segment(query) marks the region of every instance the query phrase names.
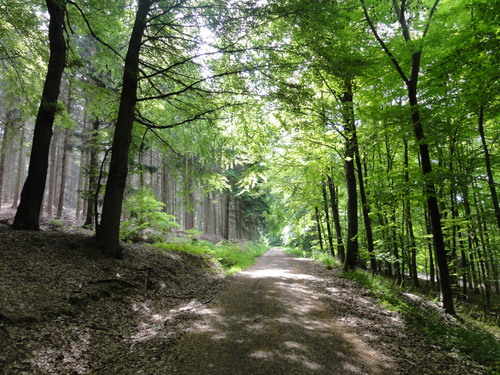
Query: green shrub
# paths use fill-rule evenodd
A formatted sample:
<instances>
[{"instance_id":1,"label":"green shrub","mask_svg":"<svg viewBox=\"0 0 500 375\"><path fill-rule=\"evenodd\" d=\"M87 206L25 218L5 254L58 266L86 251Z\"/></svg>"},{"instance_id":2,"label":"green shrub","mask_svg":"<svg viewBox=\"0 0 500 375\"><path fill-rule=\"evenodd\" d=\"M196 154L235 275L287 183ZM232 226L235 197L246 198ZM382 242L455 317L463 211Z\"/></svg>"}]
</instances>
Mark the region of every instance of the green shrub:
<instances>
[{"instance_id":1,"label":"green shrub","mask_svg":"<svg viewBox=\"0 0 500 375\"><path fill-rule=\"evenodd\" d=\"M230 275L240 271L254 264L255 258L265 253L269 249L266 245L260 242L246 242L242 243L234 242L222 242L216 245L209 242L201 240L196 241L178 240L177 241L158 243L155 247L166 250L184 251L193 254L210 256L219 263L226 273Z\"/></svg>"},{"instance_id":2,"label":"green shrub","mask_svg":"<svg viewBox=\"0 0 500 375\"><path fill-rule=\"evenodd\" d=\"M127 241L133 238L138 238L145 237L158 239L158 237L166 234L173 228L177 228L181 226L175 221L175 217L166 213L161 211L165 204L158 201L153 191L148 187L142 187L129 195L124 202L124 213L129 219L122 222L120 228L120 236L122 241ZM150 230L152 232L145 235L146 230Z\"/></svg>"}]
</instances>

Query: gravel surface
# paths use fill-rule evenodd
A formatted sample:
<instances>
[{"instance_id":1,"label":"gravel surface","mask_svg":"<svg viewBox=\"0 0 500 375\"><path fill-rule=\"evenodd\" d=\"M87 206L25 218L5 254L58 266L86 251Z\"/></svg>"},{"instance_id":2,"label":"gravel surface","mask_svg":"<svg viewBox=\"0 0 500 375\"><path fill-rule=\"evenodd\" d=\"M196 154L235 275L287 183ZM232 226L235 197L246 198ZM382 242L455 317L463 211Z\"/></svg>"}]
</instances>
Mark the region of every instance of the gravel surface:
<instances>
[{"instance_id":1,"label":"gravel surface","mask_svg":"<svg viewBox=\"0 0 500 375\"><path fill-rule=\"evenodd\" d=\"M47 228L39 232L13 231L0 224L0 375L82 374L109 375L168 375L173 374L196 375L230 375L356 374L461 375L482 373L462 364L457 357L430 343L420 334L406 327L399 314L383 309L358 285L339 276L340 270L326 270L323 265L310 260L292 257L275 248L259 259L254 266L230 278L225 278L215 263L208 258L173 251L158 253L145 245L126 245L123 260L104 258L93 250L91 233L77 229L53 230Z\"/></svg>"},{"instance_id":2,"label":"gravel surface","mask_svg":"<svg viewBox=\"0 0 500 375\"><path fill-rule=\"evenodd\" d=\"M327 271L320 265L310 260L294 258L277 249L272 249L258 260L254 266L238 275L219 295L216 301L190 312L196 317L181 340L177 344L170 362L171 373L178 374L236 375L267 374L368 374L466 374L473 373L442 351L425 343L424 339L413 332L409 332L398 315L382 309L368 297L363 295L363 290L347 280L338 277L338 271Z\"/></svg>"}]
</instances>

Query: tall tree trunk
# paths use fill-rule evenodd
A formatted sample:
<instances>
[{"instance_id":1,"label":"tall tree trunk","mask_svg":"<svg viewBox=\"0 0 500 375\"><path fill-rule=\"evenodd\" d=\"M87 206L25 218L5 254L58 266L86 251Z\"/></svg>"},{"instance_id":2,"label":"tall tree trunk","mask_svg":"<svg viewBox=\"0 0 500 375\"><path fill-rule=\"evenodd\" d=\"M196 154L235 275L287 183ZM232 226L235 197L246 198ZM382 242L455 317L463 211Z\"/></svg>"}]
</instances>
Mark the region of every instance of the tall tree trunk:
<instances>
[{"instance_id":1,"label":"tall tree trunk","mask_svg":"<svg viewBox=\"0 0 500 375\"><path fill-rule=\"evenodd\" d=\"M62 157L59 189L59 193L57 209L56 218L60 219L62 217L64 205L65 197L67 174L67 168L70 151L70 147L69 138L70 138L69 129L65 129L63 137Z\"/></svg>"},{"instance_id":2,"label":"tall tree trunk","mask_svg":"<svg viewBox=\"0 0 500 375\"><path fill-rule=\"evenodd\" d=\"M7 110L3 130L3 135L0 150L0 213L2 208L2 204L4 200L5 170L6 164L6 158L8 151L8 147L10 139L10 131L12 126L13 118L13 114L14 114L13 110Z\"/></svg>"},{"instance_id":3,"label":"tall tree trunk","mask_svg":"<svg viewBox=\"0 0 500 375\"><path fill-rule=\"evenodd\" d=\"M370 16L364 0L360 0L364 11L365 17L377 41L383 49L392 63L395 69L405 84L407 89L414 134L419 147L422 169L425 181L425 189L427 205L431 223L435 252L441 286L441 295L445 311L450 314L455 314L449 270L447 260L447 256L441 224L441 216L436 195L436 191L435 186L431 179L432 171L432 165L429 150L421 120L417 92L417 85L419 77L420 66L422 51L422 46L411 54L411 71L409 76L404 72L402 67L399 62L389 49L378 33L374 23ZM399 6L397 1L393 1L394 9L397 15L405 42L409 44L414 43L411 38L411 33L406 18L408 14L405 1ZM430 10L429 17L421 38L425 38L433 15L436 9L439 0L434 0L434 3Z\"/></svg>"},{"instance_id":4,"label":"tall tree trunk","mask_svg":"<svg viewBox=\"0 0 500 375\"><path fill-rule=\"evenodd\" d=\"M146 27L147 17L153 0L138 0L138 7L125 61L124 67L123 82L118 115L113 141L110 165L103 205L101 221L96 231L96 241L103 254L115 257L121 257L121 250L119 239L120 220L124 193L128 171L128 153L131 142L137 96L139 69L139 58L143 35Z\"/></svg>"},{"instance_id":5,"label":"tall tree trunk","mask_svg":"<svg viewBox=\"0 0 500 375\"><path fill-rule=\"evenodd\" d=\"M355 124L353 121L353 133L356 165L358 178L359 190L361 200L362 208L363 220L364 224L367 247L370 260L370 265L372 272L376 272L377 268L377 264L375 254L373 239L373 235L370 214L370 207L368 203L367 196L365 189L363 173L356 130Z\"/></svg>"},{"instance_id":6,"label":"tall tree trunk","mask_svg":"<svg viewBox=\"0 0 500 375\"><path fill-rule=\"evenodd\" d=\"M222 215L223 219L222 232L222 236L225 241L229 240L229 235L230 213L230 193L228 190L227 194L223 195L223 210Z\"/></svg>"},{"instance_id":7,"label":"tall tree trunk","mask_svg":"<svg viewBox=\"0 0 500 375\"><path fill-rule=\"evenodd\" d=\"M61 170L61 175L59 189L59 193L57 211L56 217L59 219L62 217L65 200L65 196L67 179L67 172L70 155L71 148L70 143L70 129L66 128L64 132L63 141L62 153ZM72 110L72 83L69 79L66 104L68 115L71 116Z\"/></svg>"},{"instance_id":8,"label":"tall tree trunk","mask_svg":"<svg viewBox=\"0 0 500 375\"><path fill-rule=\"evenodd\" d=\"M317 227L318 239L320 247L321 252L324 252L323 239L322 233L321 222L319 212L319 210L316 206L315 209L315 218Z\"/></svg>"},{"instance_id":9,"label":"tall tree trunk","mask_svg":"<svg viewBox=\"0 0 500 375\"><path fill-rule=\"evenodd\" d=\"M410 191L409 164L409 158L408 141L405 136L403 140L404 146L404 179L406 186L406 193L404 199L404 214L406 226L406 230L409 242L410 258L409 264L410 276L412 283L417 288L419 284L418 278L417 267L416 255L417 251L416 244L416 240L413 228L413 223L411 214Z\"/></svg>"},{"instance_id":10,"label":"tall tree trunk","mask_svg":"<svg viewBox=\"0 0 500 375\"><path fill-rule=\"evenodd\" d=\"M20 229L39 230L39 218L44 194L47 175L49 151L53 125L57 109L57 105L60 89L62 76L66 62L66 44L64 36L64 21L66 2L57 0L46 0L47 9L50 15L49 28L50 56L40 105L35 123L28 175L21 194L21 200L14 219L13 228Z\"/></svg>"},{"instance_id":11,"label":"tall tree trunk","mask_svg":"<svg viewBox=\"0 0 500 375\"><path fill-rule=\"evenodd\" d=\"M58 154L60 135L60 128L58 127L54 129L53 137L51 141L50 150L48 174L49 175L48 188L46 194L45 205L45 209L48 217L53 217L53 211L56 193L57 177L58 166L59 164Z\"/></svg>"},{"instance_id":12,"label":"tall tree trunk","mask_svg":"<svg viewBox=\"0 0 500 375\"><path fill-rule=\"evenodd\" d=\"M25 168L24 163L24 152L25 132L25 128L21 126L21 134L19 144L18 165L14 190L14 194L12 204L12 209L17 209L19 201L20 190Z\"/></svg>"},{"instance_id":13,"label":"tall tree trunk","mask_svg":"<svg viewBox=\"0 0 500 375\"><path fill-rule=\"evenodd\" d=\"M356 178L355 167L355 143L356 139L354 136L354 112L353 103L352 84L346 81L346 90L341 99L343 106L344 125L346 142L344 156L344 168L346 177L347 197L347 216L348 220L347 231L347 241L346 254L344 264L344 270L351 270L356 267L358 255L358 210Z\"/></svg>"},{"instance_id":14,"label":"tall tree trunk","mask_svg":"<svg viewBox=\"0 0 500 375\"><path fill-rule=\"evenodd\" d=\"M333 220L336 233L337 247L337 253L341 262L344 262L345 258L345 250L343 240L340 218L339 212L338 199L337 189L335 185L331 176L327 175L328 184L330 195L330 203L332 208Z\"/></svg>"},{"instance_id":15,"label":"tall tree trunk","mask_svg":"<svg viewBox=\"0 0 500 375\"><path fill-rule=\"evenodd\" d=\"M97 141L100 124L100 121L97 117L93 122L89 145L89 161L87 173L88 175L88 179L86 197L87 202L85 216L85 220L83 226L89 227L93 227L96 213L95 206L98 199L97 195L98 169L99 171L98 160L98 150L99 146Z\"/></svg>"},{"instance_id":16,"label":"tall tree trunk","mask_svg":"<svg viewBox=\"0 0 500 375\"><path fill-rule=\"evenodd\" d=\"M328 242L330 251L333 257L335 254L333 243L333 237L331 227L329 211L328 199L325 184L322 184L321 189L322 189L323 203L323 208L325 213L325 217L327 229Z\"/></svg>"},{"instance_id":17,"label":"tall tree trunk","mask_svg":"<svg viewBox=\"0 0 500 375\"><path fill-rule=\"evenodd\" d=\"M490 191L496 219L499 230L500 228L500 207L492 170L491 165L491 160L490 155L487 144L484 129L484 105L481 105L479 109L478 124L478 129L480 134L481 140L484 156L485 163L488 179L488 184Z\"/></svg>"}]
</instances>

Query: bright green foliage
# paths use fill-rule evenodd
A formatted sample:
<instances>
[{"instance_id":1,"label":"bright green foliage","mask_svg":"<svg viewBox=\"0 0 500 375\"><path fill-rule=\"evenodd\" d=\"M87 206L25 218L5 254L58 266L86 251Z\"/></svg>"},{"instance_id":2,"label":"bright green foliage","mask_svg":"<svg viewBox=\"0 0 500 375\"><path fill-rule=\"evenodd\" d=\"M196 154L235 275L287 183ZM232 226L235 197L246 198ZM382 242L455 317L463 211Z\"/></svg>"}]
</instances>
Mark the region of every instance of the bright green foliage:
<instances>
[{"instance_id":1,"label":"bright green foliage","mask_svg":"<svg viewBox=\"0 0 500 375\"><path fill-rule=\"evenodd\" d=\"M129 240L135 237L141 237L145 236L149 238L164 235L174 228L181 226L175 221L175 217L166 213L161 211L165 204L158 201L152 190L148 187L143 187L130 194L124 203L124 213L129 219L122 222L120 230L121 239L125 241ZM144 233L150 229L150 233Z\"/></svg>"},{"instance_id":2,"label":"bright green foliage","mask_svg":"<svg viewBox=\"0 0 500 375\"><path fill-rule=\"evenodd\" d=\"M341 264L339 260L333 257L330 252L326 251L327 252L322 252L316 249L309 251L300 250L297 248L286 248L285 253L300 257L312 258L313 259L324 264L327 269L331 269L335 267L340 268Z\"/></svg>"},{"instance_id":3,"label":"bright green foliage","mask_svg":"<svg viewBox=\"0 0 500 375\"><path fill-rule=\"evenodd\" d=\"M154 245L159 248L170 251L173 250L187 252L192 254L205 255L210 256L222 266L229 276L253 265L256 258L264 254L269 248L262 242L245 242L241 243L224 241L217 244L214 244L207 241L195 240L183 240L179 239L174 242L166 242Z\"/></svg>"}]
</instances>

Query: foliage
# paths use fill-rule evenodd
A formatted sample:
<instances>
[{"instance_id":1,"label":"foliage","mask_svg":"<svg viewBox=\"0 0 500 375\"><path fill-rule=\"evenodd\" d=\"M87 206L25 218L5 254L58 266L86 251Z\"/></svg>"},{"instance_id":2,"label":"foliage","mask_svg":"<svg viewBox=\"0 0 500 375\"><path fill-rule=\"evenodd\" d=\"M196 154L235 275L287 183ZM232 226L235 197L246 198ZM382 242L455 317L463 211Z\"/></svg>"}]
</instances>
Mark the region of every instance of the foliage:
<instances>
[{"instance_id":1,"label":"foliage","mask_svg":"<svg viewBox=\"0 0 500 375\"><path fill-rule=\"evenodd\" d=\"M179 239L174 242L166 242L155 244L154 247L170 251L173 250L186 252L194 254L210 256L219 263L229 276L253 265L256 258L264 254L269 249L263 242L243 242L243 243L228 241L224 241L217 244L201 240L193 240L189 241Z\"/></svg>"},{"instance_id":2,"label":"foliage","mask_svg":"<svg viewBox=\"0 0 500 375\"><path fill-rule=\"evenodd\" d=\"M439 345L445 349L456 353L465 360L471 360L486 367L488 373L493 374L498 363L500 351L498 331L494 332L465 316L457 319L444 316L439 308L433 303L413 294L406 293L391 280L378 275L371 275L361 269L342 273L344 277L357 282L364 287L381 303L390 309L400 312L408 325L425 334L434 345Z\"/></svg>"},{"instance_id":3,"label":"foliage","mask_svg":"<svg viewBox=\"0 0 500 375\"><path fill-rule=\"evenodd\" d=\"M297 248L286 248L284 252L295 256L302 257L311 258L315 260L324 264L327 269L331 269L335 267L340 267L341 265L338 259L333 257L329 252L322 252L316 249L313 249L309 251L304 250L300 250Z\"/></svg>"},{"instance_id":4,"label":"foliage","mask_svg":"<svg viewBox=\"0 0 500 375\"><path fill-rule=\"evenodd\" d=\"M120 233L121 239L125 241L135 238L144 236L151 238L160 235L164 235L174 228L180 227L173 216L161 211L165 204L158 201L153 191L148 187L143 187L132 192L127 198L124 203L124 214L130 219L121 222Z\"/></svg>"}]
</instances>

